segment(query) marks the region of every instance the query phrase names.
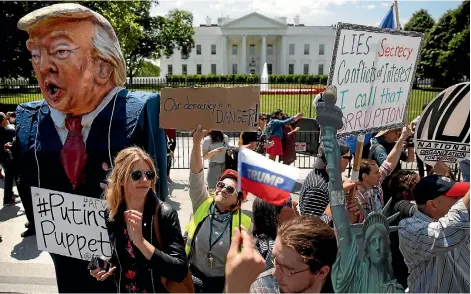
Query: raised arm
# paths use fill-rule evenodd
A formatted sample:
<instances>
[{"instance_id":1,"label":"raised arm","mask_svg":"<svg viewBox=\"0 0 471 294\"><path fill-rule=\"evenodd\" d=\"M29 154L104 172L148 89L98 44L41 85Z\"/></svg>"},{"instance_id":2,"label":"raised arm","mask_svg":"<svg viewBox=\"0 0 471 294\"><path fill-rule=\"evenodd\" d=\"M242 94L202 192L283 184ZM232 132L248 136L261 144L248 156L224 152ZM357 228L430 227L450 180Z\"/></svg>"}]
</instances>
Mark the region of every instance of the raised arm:
<instances>
[{"instance_id":1,"label":"raised arm","mask_svg":"<svg viewBox=\"0 0 471 294\"><path fill-rule=\"evenodd\" d=\"M407 125L403 127L402 132L400 137L391 151L388 155L386 159L390 164L391 166L391 170L394 170L398 163L402 152L403 151L404 143L407 138L411 136L412 132L409 125Z\"/></svg>"},{"instance_id":2,"label":"raised arm","mask_svg":"<svg viewBox=\"0 0 471 294\"><path fill-rule=\"evenodd\" d=\"M202 139L206 135L207 131L203 130L201 126L198 126L196 130L189 134L193 137L193 145L191 153L190 162L189 188L189 192L193 208L194 212L204 200L209 196L204 183L203 161L200 147Z\"/></svg>"},{"instance_id":3,"label":"raised arm","mask_svg":"<svg viewBox=\"0 0 471 294\"><path fill-rule=\"evenodd\" d=\"M417 228L413 218L403 220L400 224L401 228L399 232L400 240L400 249L403 255L408 255L417 260L426 260L432 257L443 254L452 250L466 241L469 241L470 235L469 208L470 210L470 196L469 191L464 197L453 205L446 215L436 221L430 223L426 229Z\"/></svg>"}]
</instances>

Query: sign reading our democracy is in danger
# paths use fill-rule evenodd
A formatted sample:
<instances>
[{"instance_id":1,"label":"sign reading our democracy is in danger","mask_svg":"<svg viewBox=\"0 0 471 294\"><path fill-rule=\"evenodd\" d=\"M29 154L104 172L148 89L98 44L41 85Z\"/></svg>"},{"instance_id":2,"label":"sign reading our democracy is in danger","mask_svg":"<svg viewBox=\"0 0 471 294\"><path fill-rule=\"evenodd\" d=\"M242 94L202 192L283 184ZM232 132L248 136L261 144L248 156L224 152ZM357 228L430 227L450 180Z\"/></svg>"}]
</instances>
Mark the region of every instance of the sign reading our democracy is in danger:
<instances>
[{"instance_id":1,"label":"sign reading our democracy is in danger","mask_svg":"<svg viewBox=\"0 0 471 294\"><path fill-rule=\"evenodd\" d=\"M420 55L423 33L407 32L342 23L338 23L337 31L329 77L328 85L336 85L338 92L337 106L342 110L344 123L342 129L337 132L344 136L359 133L364 133L400 127L404 123L408 101L415 74L416 66Z\"/></svg>"},{"instance_id":2,"label":"sign reading our democracy is in danger","mask_svg":"<svg viewBox=\"0 0 471 294\"><path fill-rule=\"evenodd\" d=\"M31 188L33 200L33 205L38 248L40 250L84 260L89 260L94 256L100 256L111 257L111 249L105 223L105 212L107 205L105 200L98 199L56 191L34 187Z\"/></svg>"},{"instance_id":3,"label":"sign reading our democracy is in danger","mask_svg":"<svg viewBox=\"0 0 471 294\"><path fill-rule=\"evenodd\" d=\"M258 126L258 118L260 106L260 87L254 86L245 86L247 87L217 88L165 88L161 90L160 109L160 127L181 130L193 130L199 125L208 130L235 131L256 131Z\"/></svg>"},{"instance_id":4,"label":"sign reading our democracy is in danger","mask_svg":"<svg viewBox=\"0 0 471 294\"><path fill-rule=\"evenodd\" d=\"M467 157L470 153L470 82L455 84L443 91L427 105L421 115L415 131L415 151L419 158L429 165L433 165L439 160L449 164L454 164Z\"/></svg>"}]
</instances>

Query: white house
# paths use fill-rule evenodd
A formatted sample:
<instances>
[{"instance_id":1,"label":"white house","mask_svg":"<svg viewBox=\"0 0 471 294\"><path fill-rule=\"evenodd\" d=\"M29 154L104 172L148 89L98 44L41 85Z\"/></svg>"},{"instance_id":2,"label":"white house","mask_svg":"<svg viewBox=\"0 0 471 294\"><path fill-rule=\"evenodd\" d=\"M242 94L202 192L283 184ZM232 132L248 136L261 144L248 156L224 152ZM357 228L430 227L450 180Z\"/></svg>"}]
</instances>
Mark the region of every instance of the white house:
<instances>
[{"instance_id":1,"label":"white house","mask_svg":"<svg viewBox=\"0 0 471 294\"><path fill-rule=\"evenodd\" d=\"M178 51L171 58L162 57L160 61L162 77L168 74L213 74L254 73L261 74L264 62L267 62L268 74L328 74L335 38L335 26L305 26L299 22L299 17L295 17L293 24L287 23L286 17L271 18L254 12L237 19L225 18L218 18L217 24L213 24L208 16L205 24L195 28L195 47L187 59L183 59Z\"/></svg>"}]
</instances>

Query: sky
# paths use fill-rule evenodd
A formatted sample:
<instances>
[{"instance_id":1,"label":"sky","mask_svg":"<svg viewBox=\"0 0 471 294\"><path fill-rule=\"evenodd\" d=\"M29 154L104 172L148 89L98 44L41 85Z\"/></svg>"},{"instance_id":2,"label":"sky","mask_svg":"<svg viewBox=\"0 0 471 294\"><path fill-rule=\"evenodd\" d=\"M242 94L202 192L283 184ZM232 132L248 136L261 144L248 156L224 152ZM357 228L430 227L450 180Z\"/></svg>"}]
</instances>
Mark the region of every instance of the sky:
<instances>
[{"instance_id":1,"label":"sky","mask_svg":"<svg viewBox=\"0 0 471 294\"><path fill-rule=\"evenodd\" d=\"M338 22L343 22L363 25L378 26L386 14L393 1L327 0L159 0L159 5L151 9L151 15L164 15L173 9L181 9L191 11L194 17L194 26L204 25L207 15L211 18L213 24L217 23L217 18L224 16L232 18L239 18L254 11L270 17L287 17L288 23L294 23L294 16L299 15L301 24L310 25L332 25ZM439 19L443 13L448 10L457 8L462 1L412 1L398 0L399 16L401 27L407 22L415 11L425 8L435 20Z\"/></svg>"}]
</instances>

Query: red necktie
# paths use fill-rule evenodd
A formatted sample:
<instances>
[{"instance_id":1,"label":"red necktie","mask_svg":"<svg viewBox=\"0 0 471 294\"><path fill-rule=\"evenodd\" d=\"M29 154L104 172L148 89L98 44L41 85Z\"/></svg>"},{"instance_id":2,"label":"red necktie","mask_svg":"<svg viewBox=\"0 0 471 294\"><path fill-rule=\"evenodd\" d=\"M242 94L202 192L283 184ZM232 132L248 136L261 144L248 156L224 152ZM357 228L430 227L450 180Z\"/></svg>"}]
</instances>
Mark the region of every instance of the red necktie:
<instances>
[{"instance_id":1,"label":"red necktie","mask_svg":"<svg viewBox=\"0 0 471 294\"><path fill-rule=\"evenodd\" d=\"M85 145L83 141L81 119L81 117L71 116L67 116L65 120L65 125L68 130L68 134L65 142L62 149L61 156L61 162L66 174L70 181L72 185L74 190L78 187L79 181L81 177L83 170L85 166L87 157Z\"/></svg>"}]
</instances>

